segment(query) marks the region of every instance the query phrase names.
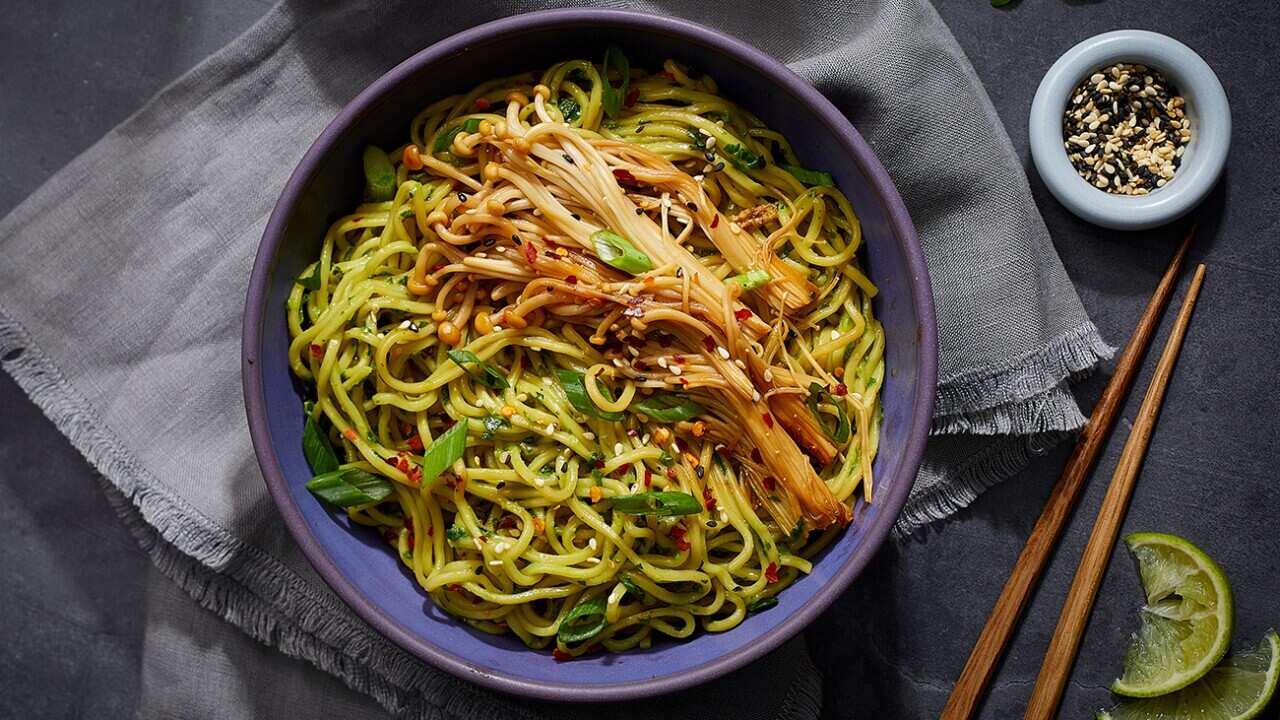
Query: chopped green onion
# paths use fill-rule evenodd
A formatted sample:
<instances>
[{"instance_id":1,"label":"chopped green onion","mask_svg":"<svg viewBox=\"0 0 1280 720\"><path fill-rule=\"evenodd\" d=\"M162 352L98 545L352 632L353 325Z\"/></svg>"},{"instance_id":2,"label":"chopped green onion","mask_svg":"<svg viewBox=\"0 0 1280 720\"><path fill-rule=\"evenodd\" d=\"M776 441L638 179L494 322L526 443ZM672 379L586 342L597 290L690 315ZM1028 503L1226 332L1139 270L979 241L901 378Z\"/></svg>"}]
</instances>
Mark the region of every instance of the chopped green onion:
<instances>
[{"instance_id":1,"label":"chopped green onion","mask_svg":"<svg viewBox=\"0 0 1280 720\"><path fill-rule=\"evenodd\" d=\"M688 419L704 413L703 408L695 402L679 396L670 394L657 394L641 399L632 403L629 408L660 422L676 422Z\"/></svg>"},{"instance_id":2,"label":"chopped green onion","mask_svg":"<svg viewBox=\"0 0 1280 720\"><path fill-rule=\"evenodd\" d=\"M320 288L320 263L315 263L311 273L307 276L298 278L297 284L308 290L315 291Z\"/></svg>"},{"instance_id":3,"label":"chopped green onion","mask_svg":"<svg viewBox=\"0 0 1280 720\"><path fill-rule=\"evenodd\" d=\"M619 421L625 416L622 412L600 410L591 400L585 389L585 376L581 373L571 369L557 369L556 374L567 397L573 407L579 411L590 416L609 421ZM608 399L612 400L610 393L606 387L597 380L597 387Z\"/></svg>"},{"instance_id":4,"label":"chopped green onion","mask_svg":"<svg viewBox=\"0 0 1280 720\"><path fill-rule=\"evenodd\" d=\"M574 98L566 96L559 99L557 104L563 118L566 123L571 123L579 119L581 114L581 109L579 104Z\"/></svg>"},{"instance_id":5,"label":"chopped green onion","mask_svg":"<svg viewBox=\"0 0 1280 720\"><path fill-rule=\"evenodd\" d=\"M459 459L465 452L468 422L464 419L459 421L452 427L434 440L424 452L423 458L420 464L422 468L422 485L425 486L436 478Z\"/></svg>"},{"instance_id":6,"label":"chopped green onion","mask_svg":"<svg viewBox=\"0 0 1280 720\"><path fill-rule=\"evenodd\" d=\"M615 496L609 499L614 510L633 515L654 515L658 517L673 517L700 513L703 508L695 497L687 493L671 491L651 491L627 495Z\"/></svg>"},{"instance_id":7,"label":"chopped green onion","mask_svg":"<svg viewBox=\"0 0 1280 720\"><path fill-rule=\"evenodd\" d=\"M318 422L308 414L305 422L302 442L304 455L314 475L322 475L338 470L339 462L335 452L328 438L320 428Z\"/></svg>"},{"instance_id":8,"label":"chopped green onion","mask_svg":"<svg viewBox=\"0 0 1280 720\"><path fill-rule=\"evenodd\" d=\"M760 269L753 269L747 272L727 278L726 282L737 284L744 291L758 288L771 282L773 278L766 270Z\"/></svg>"},{"instance_id":9,"label":"chopped green onion","mask_svg":"<svg viewBox=\"0 0 1280 720\"><path fill-rule=\"evenodd\" d=\"M599 596L579 603L569 611L560 623L557 635L559 642L566 644L575 644L587 641L594 637L602 631L607 623L605 616L606 600L605 596Z\"/></svg>"},{"instance_id":10,"label":"chopped green onion","mask_svg":"<svg viewBox=\"0 0 1280 720\"><path fill-rule=\"evenodd\" d=\"M364 150L362 158L367 194L371 201L382 202L393 200L396 188L395 171L386 153L376 146L368 146Z\"/></svg>"},{"instance_id":11,"label":"chopped green onion","mask_svg":"<svg viewBox=\"0 0 1280 720\"><path fill-rule=\"evenodd\" d=\"M731 162L741 170L758 169L764 166L765 163L763 158L745 146L734 143L724 146L724 150L729 156Z\"/></svg>"},{"instance_id":12,"label":"chopped green onion","mask_svg":"<svg viewBox=\"0 0 1280 720\"><path fill-rule=\"evenodd\" d=\"M629 91L630 73L629 61L623 52L616 46L609 46L605 52L601 75L602 85L602 104L606 114L611 119L616 119L620 113L625 99ZM616 69L620 75L621 81L618 88L613 87L608 77L611 69Z\"/></svg>"},{"instance_id":13,"label":"chopped green onion","mask_svg":"<svg viewBox=\"0 0 1280 720\"><path fill-rule=\"evenodd\" d=\"M447 352L448 357L461 367L478 382L486 387L499 390L508 388L509 386L504 376L493 366L483 361L472 352L464 350L451 350ZM474 364L481 374L473 374L465 368L469 364Z\"/></svg>"},{"instance_id":14,"label":"chopped green onion","mask_svg":"<svg viewBox=\"0 0 1280 720\"><path fill-rule=\"evenodd\" d=\"M619 235L608 230L598 230L590 236L596 252L600 260L615 268L634 275L652 270L654 266L652 260L645 254L634 247L630 242Z\"/></svg>"},{"instance_id":15,"label":"chopped green onion","mask_svg":"<svg viewBox=\"0 0 1280 720\"><path fill-rule=\"evenodd\" d=\"M851 432L850 423L842 405L832 397L829 391L821 383L813 382L809 388L810 393L807 400L807 404L812 413L828 436L837 443L843 444L848 441ZM826 399L836 408L837 417L833 424L829 423L824 415L819 411L818 404L821 399Z\"/></svg>"},{"instance_id":16,"label":"chopped green onion","mask_svg":"<svg viewBox=\"0 0 1280 720\"><path fill-rule=\"evenodd\" d=\"M510 427L510 422L500 415L491 414L487 414L482 421L484 427L484 431L481 435L481 439L486 440L493 439L497 431L503 427Z\"/></svg>"},{"instance_id":17,"label":"chopped green onion","mask_svg":"<svg viewBox=\"0 0 1280 720\"><path fill-rule=\"evenodd\" d=\"M784 164L780 166L803 184L810 187L821 186L835 186L834 178L828 172L810 170L799 166Z\"/></svg>"},{"instance_id":18,"label":"chopped green onion","mask_svg":"<svg viewBox=\"0 0 1280 720\"><path fill-rule=\"evenodd\" d=\"M749 602L746 608L749 613L755 613L770 609L778 605L778 600L776 596L769 596L765 597L759 597Z\"/></svg>"},{"instance_id":19,"label":"chopped green onion","mask_svg":"<svg viewBox=\"0 0 1280 720\"><path fill-rule=\"evenodd\" d=\"M432 147L433 153L438 153L444 151L449 148L457 134L464 132L469 134L478 132L480 121L478 118L470 118L464 122L455 125L437 135Z\"/></svg>"},{"instance_id":20,"label":"chopped green onion","mask_svg":"<svg viewBox=\"0 0 1280 720\"><path fill-rule=\"evenodd\" d=\"M321 499L336 506L346 508L378 502L391 494L393 490L391 482L366 471L355 468L345 468L317 475L307 483L306 488Z\"/></svg>"}]
</instances>

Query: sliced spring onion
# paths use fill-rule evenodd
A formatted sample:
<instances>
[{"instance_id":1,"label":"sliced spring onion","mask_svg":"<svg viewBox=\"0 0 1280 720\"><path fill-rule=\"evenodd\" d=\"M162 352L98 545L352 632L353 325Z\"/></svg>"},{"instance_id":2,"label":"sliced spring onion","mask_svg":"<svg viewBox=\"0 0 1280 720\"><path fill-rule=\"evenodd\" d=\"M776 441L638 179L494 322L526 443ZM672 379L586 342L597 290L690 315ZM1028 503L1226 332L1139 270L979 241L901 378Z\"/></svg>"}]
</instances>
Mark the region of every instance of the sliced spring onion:
<instances>
[{"instance_id":1,"label":"sliced spring onion","mask_svg":"<svg viewBox=\"0 0 1280 720\"><path fill-rule=\"evenodd\" d=\"M480 121L478 118L470 118L464 122L455 125L438 134L432 146L432 153L439 153L448 149L457 134L464 132L469 134L478 132Z\"/></svg>"},{"instance_id":2,"label":"sliced spring onion","mask_svg":"<svg viewBox=\"0 0 1280 720\"><path fill-rule=\"evenodd\" d=\"M768 596L766 597L759 597L754 599L748 603L746 608L749 613L755 613L770 609L778 605L778 600L776 596Z\"/></svg>"},{"instance_id":3,"label":"sliced spring onion","mask_svg":"<svg viewBox=\"0 0 1280 720\"><path fill-rule=\"evenodd\" d=\"M558 641L565 644L575 644L587 641L596 636L607 624L605 616L606 600L605 596L599 596L579 603L572 608L561 621L557 634Z\"/></svg>"},{"instance_id":4,"label":"sliced spring onion","mask_svg":"<svg viewBox=\"0 0 1280 720\"><path fill-rule=\"evenodd\" d=\"M815 382L809 386L809 396L806 403L826 434L836 443L843 444L849 440L851 429L849 420L841 403L835 400L827 389L819 383ZM818 409L819 402L824 399L834 406L837 412L837 417L834 423L829 422L823 414Z\"/></svg>"},{"instance_id":5,"label":"sliced spring onion","mask_svg":"<svg viewBox=\"0 0 1280 720\"><path fill-rule=\"evenodd\" d=\"M766 270L760 269L753 269L744 273L732 276L726 279L726 282L732 283L737 285L744 291L758 288L771 282L773 278Z\"/></svg>"},{"instance_id":6,"label":"sliced spring onion","mask_svg":"<svg viewBox=\"0 0 1280 720\"><path fill-rule=\"evenodd\" d=\"M320 264L316 262L310 274L304 277L299 277L296 282L299 285L308 290L314 291L320 289Z\"/></svg>"},{"instance_id":7,"label":"sliced spring onion","mask_svg":"<svg viewBox=\"0 0 1280 720\"><path fill-rule=\"evenodd\" d=\"M581 112L580 104L572 97L565 96L559 99L557 105L565 122L571 123L579 119Z\"/></svg>"},{"instance_id":8,"label":"sliced spring onion","mask_svg":"<svg viewBox=\"0 0 1280 720\"><path fill-rule=\"evenodd\" d=\"M339 462L335 452L328 438L320 428L318 422L308 414L304 427L302 442L304 455L314 475L323 475L338 470Z\"/></svg>"},{"instance_id":9,"label":"sliced spring onion","mask_svg":"<svg viewBox=\"0 0 1280 720\"><path fill-rule=\"evenodd\" d=\"M654 515L658 517L673 517L700 513L703 508L695 497L687 493L671 491L652 491L626 495L615 496L609 499L613 509L625 513L635 515Z\"/></svg>"},{"instance_id":10,"label":"sliced spring onion","mask_svg":"<svg viewBox=\"0 0 1280 720\"><path fill-rule=\"evenodd\" d=\"M633 274L638 274L652 270L654 266L652 260L645 254L634 247L630 242L619 235L608 230L599 230L592 234L591 239L597 255L605 263L617 269Z\"/></svg>"},{"instance_id":11,"label":"sliced spring onion","mask_svg":"<svg viewBox=\"0 0 1280 720\"><path fill-rule=\"evenodd\" d=\"M573 407L579 411L590 416L609 421L621 421L625 415L621 412L603 411L592 402L585 389L585 376L581 373L571 369L557 369L556 374L567 397ZM613 399L608 389L597 381L597 387L606 398Z\"/></svg>"},{"instance_id":12,"label":"sliced spring onion","mask_svg":"<svg viewBox=\"0 0 1280 720\"><path fill-rule=\"evenodd\" d=\"M374 202L383 202L392 200L396 190L395 171L386 153L376 146L369 146L364 149L362 160L366 183L367 196Z\"/></svg>"},{"instance_id":13,"label":"sliced spring onion","mask_svg":"<svg viewBox=\"0 0 1280 720\"><path fill-rule=\"evenodd\" d=\"M464 418L433 441L431 445L425 450L421 463L422 473L422 485L425 486L436 478L459 459L465 451L468 425Z\"/></svg>"},{"instance_id":14,"label":"sliced spring onion","mask_svg":"<svg viewBox=\"0 0 1280 720\"><path fill-rule=\"evenodd\" d=\"M743 170L756 169L763 167L765 163L763 158L759 155L745 146L734 143L724 146L724 151L728 154L729 158L734 165Z\"/></svg>"},{"instance_id":15,"label":"sliced spring onion","mask_svg":"<svg viewBox=\"0 0 1280 720\"><path fill-rule=\"evenodd\" d=\"M464 350L452 350L447 352L448 357L461 367L478 382L491 389L501 390L509 387L505 377L493 366L483 361L472 352ZM476 374L467 369L468 364L474 365L480 373Z\"/></svg>"},{"instance_id":16,"label":"sliced spring onion","mask_svg":"<svg viewBox=\"0 0 1280 720\"><path fill-rule=\"evenodd\" d=\"M378 502L391 494L393 490L391 482L386 479L357 468L345 468L317 475L307 483L306 488L321 499L335 506L346 508Z\"/></svg>"},{"instance_id":17,"label":"sliced spring onion","mask_svg":"<svg viewBox=\"0 0 1280 720\"><path fill-rule=\"evenodd\" d=\"M828 172L810 170L799 166L784 164L780 166L803 184L810 187L821 186L835 186L834 178Z\"/></svg>"},{"instance_id":18,"label":"sliced spring onion","mask_svg":"<svg viewBox=\"0 0 1280 720\"><path fill-rule=\"evenodd\" d=\"M632 403L629 408L660 422L676 422L689 419L703 413L704 409L699 405L691 400L673 394L657 394L641 399Z\"/></svg>"},{"instance_id":19,"label":"sliced spring onion","mask_svg":"<svg viewBox=\"0 0 1280 720\"><path fill-rule=\"evenodd\" d=\"M625 98L629 92L630 74L630 68L629 61L623 52L617 46L609 46L606 50L604 57L601 75L602 85L602 104L607 116L611 119L616 119L621 112ZM611 69L616 69L621 79L620 85L614 89L608 77Z\"/></svg>"}]
</instances>

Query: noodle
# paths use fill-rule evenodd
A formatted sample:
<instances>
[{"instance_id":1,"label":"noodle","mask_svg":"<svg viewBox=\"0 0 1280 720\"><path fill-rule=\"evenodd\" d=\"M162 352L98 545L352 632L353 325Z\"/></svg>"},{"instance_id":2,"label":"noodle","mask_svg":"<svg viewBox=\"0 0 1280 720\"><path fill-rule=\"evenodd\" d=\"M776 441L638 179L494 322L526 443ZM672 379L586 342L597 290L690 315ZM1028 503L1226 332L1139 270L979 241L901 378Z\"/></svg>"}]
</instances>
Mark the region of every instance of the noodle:
<instances>
[{"instance_id":1,"label":"noodle","mask_svg":"<svg viewBox=\"0 0 1280 720\"><path fill-rule=\"evenodd\" d=\"M317 260L301 273L288 299L289 361L306 394L313 491L381 533L435 604L485 633L513 633L533 649L555 645L556 658L649 646L656 634L677 638L732 629L811 567L809 559L851 521L854 499L872 500L871 466L879 439L884 336L870 304L876 289L858 264L862 230L851 206L825 174L801 168L787 140L672 60L657 74L627 71L622 55L612 48L608 70L582 59L495 81L429 105L409 124L410 143L392 152L366 151L367 200L329 227Z\"/></svg>"}]
</instances>

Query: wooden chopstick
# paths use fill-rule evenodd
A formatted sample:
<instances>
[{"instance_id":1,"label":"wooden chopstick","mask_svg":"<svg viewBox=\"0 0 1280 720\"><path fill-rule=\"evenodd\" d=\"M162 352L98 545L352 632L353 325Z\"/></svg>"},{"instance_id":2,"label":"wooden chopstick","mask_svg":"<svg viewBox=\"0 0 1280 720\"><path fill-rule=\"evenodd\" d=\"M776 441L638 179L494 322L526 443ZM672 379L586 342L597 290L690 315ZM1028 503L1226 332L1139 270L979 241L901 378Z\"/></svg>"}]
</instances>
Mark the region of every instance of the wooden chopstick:
<instances>
[{"instance_id":1,"label":"wooden chopstick","mask_svg":"<svg viewBox=\"0 0 1280 720\"><path fill-rule=\"evenodd\" d=\"M1033 589L1062 531L1115 420L1141 365L1141 360L1174 288L1197 227L1193 223L1175 253L1119 359L1113 374L1096 405L1042 511L952 691L941 715L941 720L967 720L971 718L1005 650Z\"/></svg>"},{"instance_id":2,"label":"wooden chopstick","mask_svg":"<svg viewBox=\"0 0 1280 720\"><path fill-rule=\"evenodd\" d=\"M1196 271L1123 450L1074 578L1025 714L1026 720L1049 720L1055 716L1068 678L1102 577L1106 569L1157 419L1166 388L1178 356L1205 275L1205 266L1201 263Z\"/></svg>"}]
</instances>

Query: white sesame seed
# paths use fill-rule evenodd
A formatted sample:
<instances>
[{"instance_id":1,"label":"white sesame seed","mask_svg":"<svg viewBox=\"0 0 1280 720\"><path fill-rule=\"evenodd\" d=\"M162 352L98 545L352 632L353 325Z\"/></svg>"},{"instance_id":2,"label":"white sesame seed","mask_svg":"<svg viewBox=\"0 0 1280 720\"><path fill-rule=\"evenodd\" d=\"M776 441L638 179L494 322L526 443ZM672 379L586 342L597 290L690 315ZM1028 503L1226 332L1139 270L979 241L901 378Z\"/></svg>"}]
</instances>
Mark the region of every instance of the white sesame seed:
<instances>
[{"instance_id":1,"label":"white sesame seed","mask_svg":"<svg viewBox=\"0 0 1280 720\"><path fill-rule=\"evenodd\" d=\"M660 356L657 361L658 366L664 369L668 367L668 361L666 356Z\"/></svg>"},{"instance_id":2,"label":"white sesame seed","mask_svg":"<svg viewBox=\"0 0 1280 720\"><path fill-rule=\"evenodd\" d=\"M735 234L741 233L741 226L735 222L730 221L729 226L730 230Z\"/></svg>"},{"instance_id":3,"label":"white sesame seed","mask_svg":"<svg viewBox=\"0 0 1280 720\"><path fill-rule=\"evenodd\" d=\"M680 366L676 365L672 365L668 368L672 374L678 376L682 374L682 370Z\"/></svg>"},{"instance_id":4,"label":"white sesame seed","mask_svg":"<svg viewBox=\"0 0 1280 720\"><path fill-rule=\"evenodd\" d=\"M490 560L486 563L490 566L495 567L499 567L503 565L503 560Z\"/></svg>"},{"instance_id":5,"label":"white sesame seed","mask_svg":"<svg viewBox=\"0 0 1280 720\"><path fill-rule=\"evenodd\" d=\"M835 340L840 337L840 333L838 329L832 329L830 332L831 339Z\"/></svg>"},{"instance_id":6,"label":"white sesame seed","mask_svg":"<svg viewBox=\"0 0 1280 720\"><path fill-rule=\"evenodd\" d=\"M597 549L597 542L595 537L589 539L588 543L588 547L593 550Z\"/></svg>"},{"instance_id":7,"label":"white sesame seed","mask_svg":"<svg viewBox=\"0 0 1280 720\"><path fill-rule=\"evenodd\" d=\"M745 364L740 358L735 358L733 362L735 366L736 366L740 369L747 369Z\"/></svg>"},{"instance_id":8,"label":"white sesame seed","mask_svg":"<svg viewBox=\"0 0 1280 720\"><path fill-rule=\"evenodd\" d=\"M596 437L594 433L590 431L583 432L583 437L587 440L592 441L590 440L595 440Z\"/></svg>"},{"instance_id":9,"label":"white sesame seed","mask_svg":"<svg viewBox=\"0 0 1280 720\"><path fill-rule=\"evenodd\" d=\"M615 444L614 449L614 454L621 454L624 450L624 445L620 442Z\"/></svg>"},{"instance_id":10,"label":"white sesame seed","mask_svg":"<svg viewBox=\"0 0 1280 720\"><path fill-rule=\"evenodd\" d=\"M404 329L408 329L412 326L412 322L410 320L406 320L399 324L399 328Z\"/></svg>"},{"instance_id":11,"label":"white sesame seed","mask_svg":"<svg viewBox=\"0 0 1280 720\"><path fill-rule=\"evenodd\" d=\"M543 487L546 483L545 479L540 476L536 477L535 478L534 482L537 487Z\"/></svg>"},{"instance_id":12,"label":"white sesame seed","mask_svg":"<svg viewBox=\"0 0 1280 720\"><path fill-rule=\"evenodd\" d=\"M701 183L705 178L704 174L699 173L699 174L693 176L693 178L696 182Z\"/></svg>"},{"instance_id":13,"label":"white sesame seed","mask_svg":"<svg viewBox=\"0 0 1280 720\"><path fill-rule=\"evenodd\" d=\"M753 389L752 396L752 400L755 402L760 402L761 396L758 390Z\"/></svg>"},{"instance_id":14,"label":"white sesame seed","mask_svg":"<svg viewBox=\"0 0 1280 720\"><path fill-rule=\"evenodd\" d=\"M641 438L641 444L647 445L651 439L651 435L649 433L645 433Z\"/></svg>"},{"instance_id":15,"label":"white sesame seed","mask_svg":"<svg viewBox=\"0 0 1280 720\"><path fill-rule=\"evenodd\" d=\"M763 374L763 379L767 382L773 382L773 374L771 369L767 368L766 369Z\"/></svg>"},{"instance_id":16,"label":"white sesame seed","mask_svg":"<svg viewBox=\"0 0 1280 720\"><path fill-rule=\"evenodd\" d=\"M730 358L730 354L728 350L722 346L717 346L717 352L721 358L726 360Z\"/></svg>"},{"instance_id":17,"label":"white sesame seed","mask_svg":"<svg viewBox=\"0 0 1280 720\"><path fill-rule=\"evenodd\" d=\"M717 138L713 136L709 136L705 143L705 147L709 150L713 149L716 146Z\"/></svg>"}]
</instances>

